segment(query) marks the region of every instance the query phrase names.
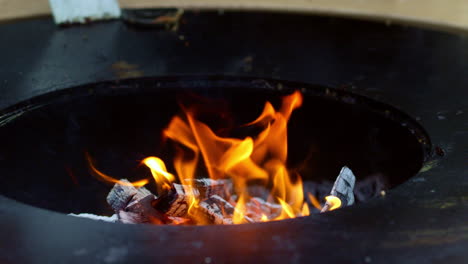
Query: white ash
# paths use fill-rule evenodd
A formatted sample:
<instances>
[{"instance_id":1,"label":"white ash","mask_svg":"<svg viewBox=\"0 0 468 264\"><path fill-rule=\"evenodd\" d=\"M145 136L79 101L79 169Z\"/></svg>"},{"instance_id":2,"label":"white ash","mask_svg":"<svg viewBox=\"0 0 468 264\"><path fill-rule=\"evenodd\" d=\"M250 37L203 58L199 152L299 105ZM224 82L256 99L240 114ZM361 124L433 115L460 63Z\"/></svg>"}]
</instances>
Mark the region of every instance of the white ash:
<instances>
[{"instance_id":1,"label":"white ash","mask_svg":"<svg viewBox=\"0 0 468 264\"><path fill-rule=\"evenodd\" d=\"M114 214L111 216L103 216L86 213L75 214L71 213L70 212L69 216L72 216L77 217L90 219L107 222L117 222L118 220L118 218L116 214Z\"/></svg>"}]
</instances>

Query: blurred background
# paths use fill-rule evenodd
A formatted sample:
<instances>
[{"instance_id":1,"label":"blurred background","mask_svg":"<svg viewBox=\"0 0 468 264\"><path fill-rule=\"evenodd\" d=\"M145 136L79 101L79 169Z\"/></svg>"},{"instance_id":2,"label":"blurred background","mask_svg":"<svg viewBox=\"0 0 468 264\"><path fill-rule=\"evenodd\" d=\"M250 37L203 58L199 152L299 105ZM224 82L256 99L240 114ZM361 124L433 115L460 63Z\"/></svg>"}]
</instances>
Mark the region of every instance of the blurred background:
<instances>
[{"instance_id":1,"label":"blurred background","mask_svg":"<svg viewBox=\"0 0 468 264\"><path fill-rule=\"evenodd\" d=\"M268 10L292 12L328 14L384 20L389 23L402 20L407 22L433 27L460 30L465 31L468 27L468 0L342 0L175 0L120 0L119 3L122 8L159 7L179 7L191 9L245 9ZM51 11L48 0L0 0L0 21L50 15Z\"/></svg>"}]
</instances>

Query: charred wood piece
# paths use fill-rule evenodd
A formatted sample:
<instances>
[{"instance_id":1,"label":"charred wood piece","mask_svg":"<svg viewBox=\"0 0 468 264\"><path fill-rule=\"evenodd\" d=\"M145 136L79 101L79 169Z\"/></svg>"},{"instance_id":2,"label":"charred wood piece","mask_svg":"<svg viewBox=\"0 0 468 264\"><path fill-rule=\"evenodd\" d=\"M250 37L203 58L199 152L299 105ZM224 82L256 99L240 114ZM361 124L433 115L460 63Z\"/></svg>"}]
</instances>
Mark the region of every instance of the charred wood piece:
<instances>
[{"instance_id":1,"label":"charred wood piece","mask_svg":"<svg viewBox=\"0 0 468 264\"><path fill-rule=\"evenodd\" d=\"M200 210L212 224L233 224L232 218L236 209L229 202L225 200L221 197L217 195L214 195L209 198L203 201L199 205L198 210ZM251 223L255 222L249 217L244 215L244 219L248 222Z\"/></svg>"},{"instance_id":2,"label":"charred wood piece","mask_svg":"<svg viewBox=\"0 0 468 264\"><path fill-rule=\"evenodd\" d=\"M198 208L206 217L212 224L232 224L232 217L234 213L235 209L231 204L219 196L218 195L214 195L200 203Z\"/></svg>"},{"instance_id":3,"label":"charred wood piece","mask_svg":"<svg viewBox=\"0 0 468 264\"><path fill-rule=\"evenodd\" d=\"M184 183L192 186L198 190L201 199L207 199L214 195L216 195L225 198L232 192L232 182L228 180L215 180L207 178L201 179L184 179Z\"/></svg>"},{"instance_id":4,"label":"charred wood piece","mask_svg":"<svg viewBox=\"0 0 468 264\"><path fill-rule=\"evenodd\" d=\"M263 214L267 215L269 219L275 218L277 216L282 213L282 209L281 205L276 204L268 202L260 198L256 197L254 197L249 200L246 204L247 211L247 215L256 221L260 221Z\"/></svg>"},{"instance_id":5,"label":"charred wood piece","mask_svg":"<svg viewBox=\"0 0 468 264\"><path fill-rule=\"evenodd\" d=\"M117 214L121 210L125 209L129 203L133 200L138 200L144 198L152 193L144 187L137 188L132 185L127 179L122 179L116 183L109 193L106 199L108 203Z\"/></svg>"},{"instance_id":6,"label":"charred wood piece","mask_svg":"<svg viewBox=\"0 0 468 264\"><path fill-rule=\"evenodd\" d=\"M153 208L152 204L156 197L152 194L150 194L145 197L141 199L135 199L130 202L124 210L119 210L118 214L120 221L124 223L148 223L161 224L165 222L165 215L158 211Z\"/></svg>"},{"instance_id":7,"label":"charred wood piece","mask_svg":"<svg viewBox=\"0 0 468 264\"><path fill-rule=\"evenodd\" d=\"M116 213L120 222L127 223L163 223L164 216L152 207L152 203L157 197L144 187L138 188L134 187L127 179L122 179L118 182L117 182L107 196L107 201Z\"/></svg>"},{"instance_id":8,"label":"charred wood piece","mask_svg":"<svg viewBox=\"0 0 468 264\"><path fill-rule=\"evenodd\" d=\"M186 214L191 202L192 202L191 197L198 198L200 194L198 190L190 188L186 185L184 189L184 185L176 184L174 183L171 190L161 195L158 199L154 200L152 204L153 208L160 212L172 217L184 217ZM186 193L185 189L190 190L191 193Z\"/></svg>"},{"instance_id":9,"label":"charred wood piece","mask_svg":"<svg viewBox=\"0 0 468 264\"><path fill-rule=\"evenodd\" d=\"M349 206L354 204L354 188L356 179L352 171L348 167L344 166L341 170L336 180L330 193L331 196L335 196L341 200L341 207ZM320 212L326 212L331 208L331 204L327 201Z\"/></svg>"},{"instance_id":10,"label":"charred wood piece","mask_svg":"<svg viewBox=\"0 0 468 264\"><path fill-rule=\"evenodd\" d=\"M374 174L362 180L356 180L354 191L355 202L364 202L374 197L377 197L381 195L381 191L386 191L389 187L388 182L382 174ZM306 195L309 193L315 197L319 200L323 200L327 195L330 195L330 191L333 187L333 182L325 181L320 183L309 181L304 181L303 186L304 194ZM308 201L312 211L315 211L313 204Z\"/></svg>"}]
</instances>

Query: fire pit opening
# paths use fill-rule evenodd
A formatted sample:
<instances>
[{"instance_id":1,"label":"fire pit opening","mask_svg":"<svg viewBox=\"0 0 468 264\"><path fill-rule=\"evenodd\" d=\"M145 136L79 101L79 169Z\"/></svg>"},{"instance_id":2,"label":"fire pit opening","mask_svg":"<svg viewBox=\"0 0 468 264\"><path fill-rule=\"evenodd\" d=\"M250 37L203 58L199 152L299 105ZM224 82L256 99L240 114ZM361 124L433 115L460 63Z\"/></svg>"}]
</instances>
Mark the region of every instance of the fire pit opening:
<instances>
[{"instance_id":1,"label":"fire pit opening","mask_svg":"<svg viewBox=\"0 0 468 264\"><path fill-rule=\"evenodd\" d=\"M113 215L108 196L119 187L117 196L127 191L124 178L138 186L143 181L147 190L155 194L146 205L159 208L164 214L171 210L179 212L169 216L172 224L187 221L180 214L195 205L209 215L209 223L240 223L272 220L280 214L287 218L328 210L337 203L327 198L342 195L340 203L362 203L402 183L419 171L430 150L430 141L423 129L410 117L388 105L344 91L318 86L268 80L217 77L213 78L147 78L85 85L40 96L5 110L0 118L0 136L4 139L0 153L0 190L3 195L31 205L64 213ZM255 196L259 213L254 220L245 212L236 213L247 186L250 196ZM223 182L220 191L215 186L225 178L198 180L221 171L252 178L239 185L239 180ZM140 208L142 199L150 193L131 193L126 199L121 212L132 212L129 203ZM198 156L194 179L177 179L179 170L192 170L186 166ZM283 165L274 165L285 156L282 150L273 149L268 145L261 151L263 137L273 145L284 143L288 155ZM257 188L257 183L264 181L271 169L276 176L281 168L287 171L285 178L272 179L261 188ZM196 199L186 200L183 208L172 208L174 201L180 202L180 194L197 191ZM211 131L219 138L202 146L198 143ZM141 163L159 164L163 161L167 170L157 172ZM175 138L171 127L179 121L177 133L186 133L185 139ZM232 151L243 157L221 163ZM269 190L285 199L269 199L264 190ZM186 160L183 169L177 168L176 158ZM118 218L131 222L135 220L124 213ZM228 199L219 198L226 189L231 189ZM211 144L215 154L206 154L204 149ZM340 190L345 185L353 185L348 194ZM264 215L265 208L272 212L279 209L277 215ZM300 207L294 208L294 199L301 199ZM202 198L209 191L219 195ZM229 219L224 218L227 211L234 210ZM295 196L299 187L303 193L300 198ZM255 171L260 159L262 164L260 171ZM243 148L250 148L250 152L238 152ZM215 202L219 216L212 210ZM292 186L278 187L279 182ZM224 152L215 152L221 148Z\"/></svg>"}]
</instances>

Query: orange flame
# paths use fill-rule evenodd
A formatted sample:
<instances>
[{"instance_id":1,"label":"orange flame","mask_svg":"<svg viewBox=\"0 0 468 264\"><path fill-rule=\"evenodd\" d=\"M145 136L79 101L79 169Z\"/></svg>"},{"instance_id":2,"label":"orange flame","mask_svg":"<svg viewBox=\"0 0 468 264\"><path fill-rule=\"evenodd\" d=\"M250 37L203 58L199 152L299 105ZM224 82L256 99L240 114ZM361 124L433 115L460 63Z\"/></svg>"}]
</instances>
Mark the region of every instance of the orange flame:
<instances>
[{"instance_id":1,"label":"orange flame","mask_svg":"<svg viewBox=\"0 0 468 264\"><path fill-rule=\"evenodd\" d=\"M86 158L88 162L89 168L92 174L93 175L99 179L104 181L113 183L117 183L121 185L128 186L141 187L149 183L149 179L144 179L137 181L128 183L114 178L103 173L97 169L93 163L91 158L87 152L86 154Z\"/></svg>"},{"instance_id":2,"label":"orange flame","mask_svg":"<svg viewBox=\"0 0 468 264\"><path fill-rule=\"evenodd\" d=\"M148 157L142 162L149 167L160 192L170 188L172 182L184 182L183 187L187 194L193 194L192 189L200 163L203 163L209 178L214 179L231 179L234 186L232 196L227 199L235 206L231 222L238 224L249 222L248 212L254 211L259 214L254 220L264 222L309 215L309 205L305 204L301 177L295 174L293 178L286 167L288 145L287 140L287 124L294 110L302 105L303 100L301 92L297 91L287 96L283 97L281 107L277 111L269 101L265 103L262 113L253 121L242 127L253 127L262 129L259 133L243 139L219 136L207 125L197 119L195 109L183 109L184 115L173 118L163 133L165 137L177 143L177 152L173 162L175 175L169 173L163 161L156 157ZM265 188L269 188L270 194L265 204L253 203L248 202L253 198L248 191L249 184L253 181L264 184ZM199 207L200 199L191 195L187 214L199 224L203 224L203 217L198 215L200 212ZM254 210L250 210L248 206L256 206Z\"/></svg>"},{"instance_id":3,"label":"orange flame","mask_svg":"<svg viewBox=\"0 0 468 264\"><path fill-rule=\"evenodd\" d=\"M301 106L303 100L300 92L296 91L292 94L284 97L279 111L275 110L271 103L266 102L263 110L259 117L244 126L256 126L264 128L256 137L247 137L242 139L223 137L218 136L205 124L195 118L195 111L184 109L185 115L185 120L179 116L174 117L164 132L165 136L186 148L178 153L174 160L174 166L180 180L195 179L195 173L201 157L211 179L232 178L238 197L235 206L234 214L232 219L234 224L246 223L247 202L252 198L247 191L248 182L252 180L261 180L267 185L272 184L269 201L273 203L279 203L282 209L278 216L269 215L266 211L259 216L260 221L269 221L302 216L310 214L309 209L304 200L304 196L300 176L293 182L285 165L287 157L287 123L291 116L293 110ZM198 206L199 201L193 198L189 210L189 216L195 214L197 210L191 210ZM188 156L186 150L190 151Z\"/></svg>"},{"instance_id":4,"label":"orange flame","mask_svg":"<svg viewBox=\"0 0 468 264\"><path fill-rule=\"evenodd\" d=\"M316 197L310 193L308 193L308 196L309 200L314 207L319 210L322 210L322 207L320 203Z\"/></svg>"}]
</instances>

